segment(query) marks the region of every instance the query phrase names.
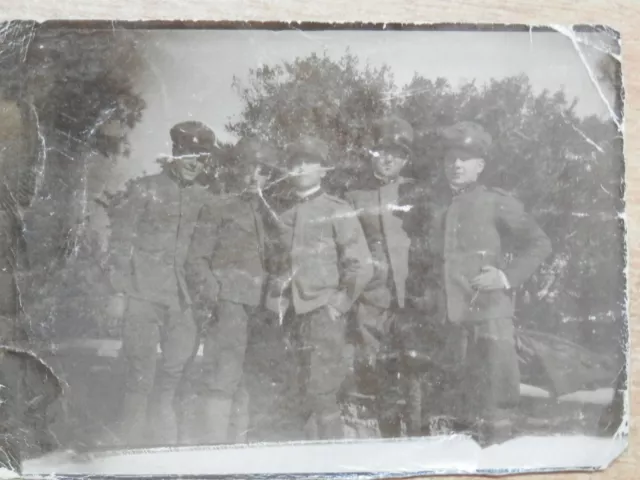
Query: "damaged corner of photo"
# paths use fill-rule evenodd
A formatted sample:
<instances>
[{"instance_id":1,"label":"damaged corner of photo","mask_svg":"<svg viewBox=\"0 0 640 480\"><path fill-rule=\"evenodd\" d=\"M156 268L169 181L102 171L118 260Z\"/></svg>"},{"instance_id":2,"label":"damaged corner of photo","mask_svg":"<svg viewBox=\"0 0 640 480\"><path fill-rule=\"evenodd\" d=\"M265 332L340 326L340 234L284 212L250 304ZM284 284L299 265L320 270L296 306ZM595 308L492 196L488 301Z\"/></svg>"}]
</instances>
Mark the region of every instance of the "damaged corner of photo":
<instances>
[{"instance_id":1,"label":"damaged corner of photo","mask_svg":"<svg viewBox=\"0 0 640 480\"><path fill-rule=\"evenodd\" d=\"M253 475L393 477L446 474L504 474L604 470L626 449L628 440L629 292L626 228L622 55L619 34L603 26L412 25L216 24L77 22L15 22L0 27L0 334L0 467L29 479L48 476Z\"/></svg>"}]
</instances>

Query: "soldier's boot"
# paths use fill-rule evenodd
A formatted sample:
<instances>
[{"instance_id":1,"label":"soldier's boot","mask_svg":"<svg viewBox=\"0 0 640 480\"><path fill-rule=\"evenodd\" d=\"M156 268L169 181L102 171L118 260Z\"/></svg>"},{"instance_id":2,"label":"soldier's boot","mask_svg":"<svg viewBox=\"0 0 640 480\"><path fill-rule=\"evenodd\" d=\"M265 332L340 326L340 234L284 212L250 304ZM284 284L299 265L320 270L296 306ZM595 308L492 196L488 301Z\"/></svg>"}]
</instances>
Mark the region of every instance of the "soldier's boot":
<instances>
[{"instance_id":1,"label":"soldier's boot","mask_svg":"<svg viewBox=\"0 0 640 480\"><path fill-rule=\"evenodd\" d=\"M135 393L133 394L127 394L124 399L121 417L119 422L118 431L118 443L122 446L139 446L143 444L145 436L148 397L144 394Z\"/></svg>"},{"instance_id":2,"label":"soldier's boot","mask_svg":"<svg viewBox=\"0 0 640 480\"><path fill-rule=\"evenodd\" d=\"M229 427L233 403L232 399L210 396L206 396L201 399L200 409L201 413L200 417L201 421L200 443L211 444L221 444L229 442Z\"/></svg>"},{"instance_id":3,"label":"soldier's boot","mask_svg":"<svg viewBox=\"0 0 640 480\"><path fill-rule=\"evenodd\" d=\"M176 445L178 438L178 432L177 417L174 402L174 392L163 392L153 404L150 413L150 418L151 438L153 443L160 446L169 445Z\"/></svg>"}]
</instances>

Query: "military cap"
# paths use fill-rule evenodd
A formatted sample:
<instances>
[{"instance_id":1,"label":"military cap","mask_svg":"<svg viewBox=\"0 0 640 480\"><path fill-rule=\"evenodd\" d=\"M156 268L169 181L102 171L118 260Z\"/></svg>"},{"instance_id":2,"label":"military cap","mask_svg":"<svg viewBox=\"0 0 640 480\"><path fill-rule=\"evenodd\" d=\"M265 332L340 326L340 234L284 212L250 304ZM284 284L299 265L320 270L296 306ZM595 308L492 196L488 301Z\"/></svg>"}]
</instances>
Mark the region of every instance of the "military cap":
<instances>
[{"instance_id":1,"label":"military cap","mask_svg":"<svg viewBox=\"0 0 640 480\"><path fill-rule=\"evenodd\" d=\"M414 132L412 126L405 120L395 115L391 115L376 121L373 126L374 140L374 148L389 147L400 147L408 153L412 152L414 137Z\"/></svg>"},{"instance_id":2,"label":"military cap","mask_svg":"<svg viewBox=\"0 0 640 480\"><path fill-rule=\"evenodd\" d=\"M271 143L259 139L255 137L242 137L237 143L234 148L234 155L243 162L261 164L273 168L277 165L278 157L277 152Z\"/></svg>"},{"instance_id":3,"label":"military cap","mask_svg":"<svg viewBox=\"0 0 640 480\"><path fill-rule=\"evenodd\" d=\"M462 121L450 126L442 128L439 133L444 140L446 148L450 150L457 149L466 151L472 154L484 157L487 154L492 143L492 137L482 126L474 122L468 121Z\"/></svg>"},{"instance_id":4,"label":"military cap","mask_svg":"<svg viewBox=\"0 0 640 480\"><path fill-rule=\"evenodd\" d=\"M212 153L215 149L215 144L216 138L214 133L211 129L201 122L195 121L186 121L177 124L170 129L170 136L173 144L188 150L196 152Z\"/></svg>"},{"instance_id":5,"label":"military cap","mask_svg":"<svg viewBox=\"0 0 640 480\"><path fill-rule=\"evenodd\" d=\"M289 144L285 148L288 166L289 165L295 164L297 159L301 157L309 157L314 159L324 165L327 163L329 154L329 147L327 143L322 140L315 137L307 136L302 136L297 140Z\"/></svg>"}]
</instances>

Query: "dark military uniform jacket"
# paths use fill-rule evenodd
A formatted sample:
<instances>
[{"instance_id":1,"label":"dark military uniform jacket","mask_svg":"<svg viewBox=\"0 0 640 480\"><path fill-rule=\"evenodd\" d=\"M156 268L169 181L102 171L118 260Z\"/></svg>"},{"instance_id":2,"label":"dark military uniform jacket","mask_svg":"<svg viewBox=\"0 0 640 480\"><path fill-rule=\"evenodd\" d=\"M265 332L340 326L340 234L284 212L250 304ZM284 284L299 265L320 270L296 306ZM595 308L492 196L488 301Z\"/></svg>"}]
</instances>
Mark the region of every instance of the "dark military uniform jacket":
<instances>
[{"instance_id":1,"label":"dark military uniform jacket","mask_svg":"<svg viewBox=\"0 0 640 480\"><path fill-rule=\"evenodd\" d=\"M217 197L202 207L194 231L185 266L186 280L193 299L203 305L211 305L220 299L257 307L261 302L265 277L264 262L264 229L257 199L250 199L240 195L233 195L226 197Z\"/></svg>"},{"instance_id":2,"label":"dark military uniform jacket","mask_svg":"<svg viewBox=\"0 0 640 480\"><path fill-rule=\"evenodd\" d=\"M401 178L393 182L387 183L378 183L377 187L372 189L351 191L345 195L356 211L361 222L372 256L378 267L374 269L374 276L362 296L362 301L375 305L381 308L389 308L394 299L400 308L404 307L405 299L405 285L408 275L409 248L411 241L404 227L403 214L411 209L413 205L406 205L401 200L403 187L412 186L413 180Z\"/></svg>"},{"instance_id":3,"label":"dark military uniform jacket","mask_svg":"<svg viewBox=\"0 0 640 480\"><path fill-rule=\"evenodd\" d=\"M185 279L184 266L193 231L201 206L212 199L211 191L200 185L182 186L171 177L168 171L142 178L131 186L123 199L110 210L111 226L110 251L112 270L112 284L115 290L133 297L164 305L172 309L185 309L192 303Z\"/></svg>"},{"instance_id":4,"label":"dark military uniform jacket","mask_svg":"<svg viewBox=\"0 0 640 480\"><path fill-rule=\"evenodd\" d=\"M485 292L474 291L470 284L471 280L480 273L483 266L493 266L503 271L511 288L516 288L528 279L551 253L550 240L529 214L525 212L522 203L509 194L499 189L491 189L481 185L475 185L454 196L450 205L440 213L437 223L441 234L435 236L433 246L443 257L443 276L448 319L454 323L465 323L513 316L514 310L511 294L504 289ZM505 262L506 244L510 245L514 255L510 262Z\"/></svg>"},{"instance_id":5,"label":"dark military uniform jacket","mask_svg":"<svg viewBox=\"0 0 640 480\"><path fill-rule=\"evenodd\" d=\"M294 201L280 211L272 215L268 223L270 236L275 239L272 251L273 258L266 302L267 308L279 314L292 307L297 314L307 313L324 306L331 305L344 314L348 311L370 281L373 272L369 250L358 217L347 202L320 190L306 198Z\"/></svg>"}]
</instances>

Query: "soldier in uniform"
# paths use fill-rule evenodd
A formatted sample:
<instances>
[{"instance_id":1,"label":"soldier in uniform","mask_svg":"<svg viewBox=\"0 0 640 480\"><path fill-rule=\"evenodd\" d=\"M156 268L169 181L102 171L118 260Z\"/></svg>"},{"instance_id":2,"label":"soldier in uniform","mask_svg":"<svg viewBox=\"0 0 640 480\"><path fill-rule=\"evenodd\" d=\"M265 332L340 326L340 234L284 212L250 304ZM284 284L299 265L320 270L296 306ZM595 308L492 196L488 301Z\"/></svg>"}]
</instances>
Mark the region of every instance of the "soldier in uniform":
<instances>
[{"instance_id":1,"label":"soldier in uniform","mask_svg":"<svg viewBox=\"0 0 640 480\"><path fill-rule=\"evenodd\" d=\"M398 362L391 362L389 356L385 359L379 358L381 354L390 353L398 347L393 340L395 314L405 307L405 284L407 280L410 239L404 227L404 214L410 210L405 204L408 196L415 188L415 181L399 175L411 158L414 132L410 124L399 117L389 116L377 122L374 127L374 141L371 160L372 172L371 181L367 188L348 192L346 196L358 214L374 263L374 275L362 294L355 310L356 328L356 370L358 391L375 396L376 414L381 434L385 437L397 437L401 434L400 416L401 412L390 393L398 390L401 386L398 381Z\"/></svg>"},{"instance_id":2,"label":"soldier in uniform","mask_svg":"<svg viewBox=\"0 0 640 480\"><path fill-rule=\"evenodd\" d=\"M344 381L352 374L353 352L346 340L346 324L347 314L371 278L372 274L371 258L361 226L353 209L345 201L323 192L322 181L327 172L328 146L324 141L310 137L303 137L286 147L291 197L288 205L283 205L277 215L270 217L270 235L275 241L272 254L278 260L270 276L266 302L267 307L278 316L284 327L295 370L288 383L288 398L291 402L291 414L299 429L306 429L308 438L330 439L344 437L345 431L338 400Z\"/></svg>"},{"instance_id":3,"label":"soldier in uniform","mask_svg":"<svg viewBox=\"0 0 640 480\"><path fill-rule=\"evenodd\" d=\"M551 253L550 240L516 198L502 190L483 186L478 180L489 158L488 152L493 138L479 125L472 122L461 122L441 130L447 146L444 162L446 175L452 194L452 201L443 211L439 222L442 232L435 240L443 259L443 281L446 298L446 317L449 345L456 353L457 365L451 386L455 394L455 416L484 440L496 440L512 433L511 409L518 404L520 380L514 333L514 309L512 291L528 279ZM509 263L505 261L506 245L513 245L513 257Z\"/></svg>"},{"instance_id":4,"label":"soldier in uniform","mask_svg":"<svg viewBox=\"0 0 640 480\"><path fill-rule=\"evenodd\" d=\"M200 432L199 441L203 443L230 443L245 440L248 428L244 374L245 357L250 328L257 321L263 307L265 271L264 232L261 203L258 193L264 182L260 167L262 163L273 164L275 154L273 148L252 138L243 138L235 147L234 176L241 181L227 194L216 198L202 207L194 231L185 266L186 278L196 310L204 323L203 334L204 342L202 375L198 384L200 392L200 405L198 419Z\"/></svg>"},{"instance_id":5,"label":"soldier in uniform","mask_svg":"<svg viewBox=\"0 0 640 480\"><path fill-rule=\"evenodd\" d=\"M112 310L123 312L123 355L125 364L124 393L121 421L121 440L129 445L142 443L146 432L146 417L149 409L152 442L171 445L177 441L177 416L175 407L176 395L185 367L194 354L197 333L192 311L192 300L188 292L184 274L184 265L191 237L200 207L211 199L210 189L198 182L198 177L212 157L215 147L215 134L201 122L189 121L175 125L170 131L174 154L160 173L142 178L131 183L125 196L112 212L111 249L112 285L117 293ZM162 359L157 365L157 345L161 345ZM157 375L156 392L152 393Z\"/></svg>"}]
</instances>

